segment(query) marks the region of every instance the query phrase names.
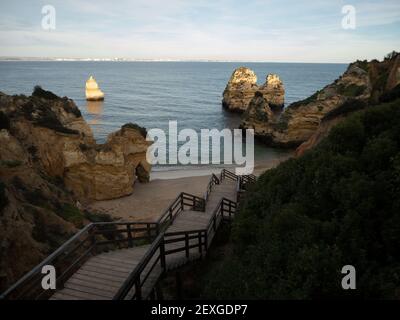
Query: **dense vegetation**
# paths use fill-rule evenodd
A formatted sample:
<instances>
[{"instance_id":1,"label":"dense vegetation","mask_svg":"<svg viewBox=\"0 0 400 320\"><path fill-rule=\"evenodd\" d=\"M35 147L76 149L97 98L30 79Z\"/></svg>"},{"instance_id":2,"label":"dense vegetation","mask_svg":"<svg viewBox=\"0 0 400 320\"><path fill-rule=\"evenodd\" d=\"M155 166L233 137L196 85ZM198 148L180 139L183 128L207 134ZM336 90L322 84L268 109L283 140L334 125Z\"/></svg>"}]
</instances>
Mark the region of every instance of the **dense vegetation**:
<instances>
[{"instance_id":1,"label":"dense vegetation","mask_svg":"<svg viewBox=\"0 0 400 320\"><path fill-rule=\"evenodd\" d=\"M0 181L0 212L8 203L8 199L6 195L5 189L5 185Z\"/></svg>"},{"instance_id":2,"label":"dense vegetation","mask_svg":"<svg viewBox=\"0 0 400 320\"><path fill-rule=\"evenodd\" d=\"M208 273L204 295L208 298L263 298L272 299L287 298L292 299L315 298L400 298L400 99L390 103L382 104L354 114L333 129L328 137L317 147L300 158L290 160L263 174L246 198L232 228L233 251L217 266ZM341 289L342 266L352 264L357 270L357 290L346 290Z\"/></svg>"},{"instance_id":3,"label":"dense vegetation","mask_svg":"<svg viewBox=\"0 0 400 320\"><path fill-rule=\"evenodd\" d=\"M147 135L147 129L138 125L135 123L127 123L123 125L122 128L128 128L138 130L145 139Z\"/></svg>"},{"instance_id":4,"label":"dense vegetation","mask_svg":"<svg viewBox=\"0 0 400 320\"><path fill-rule=\"evenodd\" d=\"M10 121L8 117L2 112L0 110L0 130L5 129L9 130L10 128Z\"/></svg>"}]
</instances>

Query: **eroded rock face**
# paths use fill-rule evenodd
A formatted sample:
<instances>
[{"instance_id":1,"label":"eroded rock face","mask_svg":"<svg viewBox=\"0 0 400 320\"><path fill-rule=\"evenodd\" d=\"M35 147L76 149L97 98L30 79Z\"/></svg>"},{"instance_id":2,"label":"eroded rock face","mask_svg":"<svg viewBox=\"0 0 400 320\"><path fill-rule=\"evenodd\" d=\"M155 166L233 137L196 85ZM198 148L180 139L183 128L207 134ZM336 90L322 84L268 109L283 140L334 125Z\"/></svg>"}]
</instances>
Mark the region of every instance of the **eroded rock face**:
<instances>
[{"instance_id":1,"label":"eroded rock face","mask_svg":"<svg viewBox=\"0 0 400 320\"><path fill-rule=\"evenodd\" d=\"M284 102L284 86L277 75L268 75L264 84L260 86L257 85L257 76L250 68L240 67L234 71L223 93L223 98L222 105L230 111L243 113L246 110L256 91L261 92L273 109L280 110L283 108Z\"/></svg>"},{"instance_id":2,"label":"eroded rock face","mask_svg":"<svg viewBox=\"0 0 400 320\"><path fill-rule=\"evenodd\" d=\"M278 117L269 117L262 127L259 122L256 135L270 145L290 147L296 147L310 139L301 149L301 153L319 142L326 132L337 122L332 119L365 107L370 103L380 101L380 99L398 88L399 54L380 62L375 60L370 62L360 61L350 64L346 71L341 77L306 99L289 105ZM245 128L250 128L254 125L250 120L241 124ZM322 129L318 130L323 120L327 120Z\"/></svg>"},{"instance_id":3,"label":"eroded rock face","mask_svg":"<svg viewBox=\"0 0 400 320\"><path fill-rule=\"evenodd\" d=\"M259 136L264 134L265 123L269 121L274 116L273 112L270 107L267 100L260 91L257 91L254 96L250 102L248 107L246 111L244 112L241 127L254 129L255 134Z\"/></svg>"},{"instance_id":4,"label":"eroded rock face","mask_svg":"<svg viewBox=\"0 0 400 320\"><path fill-rule=\"evenodd\" d=\"M69 189L86 198L100 200L118 198L132 193L135 180L137 179L141 182L149 182L150 165L146 162L146 153L149 143L138 129L130 125L125 125L118 131L109 135L106 143L102 145L90 145L79 146L66 155L66 169L64 175L65 182Z\"/></svg>"},{"instance_id":5,"label":"eroded rock face","mask_svg":"<svg viewBox=\"0 0 400 320\"><path fill-rule=\"evenodd\" d=\"M272 111L276 112L282 110L284 106L284 97L285 91L284 86L278 75L274 74L268 74L266 80L266 82L261 86L259 90L267 100Z\"/></svg>"},{"instance_id":6,"label":"eroded rock face","mask_svg":"<svg viewBox=\"0 0 400 320\"><path fill-rule=\"evenodd\" d=\"M110 134L105 144L96 144L91 129L82 117L79 110L71 99L65 98L60 98L49 92L37 88L31 97L21 96L11 96L0 94L0 107L2 112L9 120L11 124L9 131L22 145L35 151L35 158L47 175L63 180L67 188L80 198L96 200L110 199L124 196L132 193L136 175L140 181L148 181L150 169L150 165L146 162L146 150L150 143L145 140L145 134L142 128L132 124L125 125L117 132Z\"/></svg>"},{"instance_id":7,"label":"eroded rock face","mask_svg":"<svg viewBox=\"0 0 400 320\"><path fill-rule=\"evenodd\" d=\"M0 125L0 291L1 293L26 272L52 252L77 230L75 225L62 217L65 208L74 205L74 200L58 181L46 175L44 171L36 168L36 149L16 138L9 130L15 130L11 128L5 128L3 120ZM6 119L3 112L2 119ZM0 107L0 113L4 110Z\"/></svg>"}]
</instances>

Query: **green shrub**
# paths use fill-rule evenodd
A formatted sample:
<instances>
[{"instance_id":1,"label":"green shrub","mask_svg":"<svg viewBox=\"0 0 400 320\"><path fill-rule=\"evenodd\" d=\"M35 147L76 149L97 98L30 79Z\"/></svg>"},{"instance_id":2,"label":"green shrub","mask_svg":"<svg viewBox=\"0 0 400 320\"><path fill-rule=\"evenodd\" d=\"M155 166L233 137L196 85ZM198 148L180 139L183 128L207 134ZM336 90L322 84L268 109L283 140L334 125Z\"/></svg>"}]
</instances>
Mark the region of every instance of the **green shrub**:
<instances>
[{"instance_id":1,"label":"green shrub","mask_svg":"<svg viewBox=\"0 0 400 320\"><path fill-rule=\"evenodd\" d=\"M81 112L77 106L72 103L67 97L63 97L65 98L62 98L63 107L66 112L74 114L76 117L80 117L82 116Z\"/></svg>"},{"instance_id":2,"label":"green shrub","mask_svg":"<svg viewBox=\"0 0 400 320\"><path fill-rule=\"evenodd\" d=\"M355 63L357 66L367 72L369 71L369 64L367 60L357 60Z\"/></svg>"},{"instance_id":3,"label":"green shrub","mask_svg":"<svg viewBox=\"0 0 400 320\"><path fill-rule=\"evenodd\" d=\"M10 121L7 115L4 113L0 111L0 130L5 129L9 130L10 128Z\"/></svg>"},{"instance_id":4,"label":"green shrub","mask_svg":"<svg viewBox=\"0 0 400 320\"><path fill-rule=\"evenodd\" d=\"M338 93L345 96L350 97L355 97L361 95L365 91L366 87L366 86L363 85L359 86L355 84L351 84L347 86L346 86L342 84L338 86Z\"/></svg>"},{"instance_id":5,"label":"green shrub","mask_svg":"<svg viewBox=\"0 0 400 320\"><path fill-rule=\"evenodd\" d=\"M5 186L3 182L0 182L0 210L2 210L7 206L9 202L6 193Z\"/></svg>"},{"instance_id":6,"label":"green shrub","mask_svg":"<svg viewBox=\"0 0 400 320\"><path fill-rule=\"evenodd\" d=\"M22 163L22 161L18 160L1 160L0 163L1 166L9 168L14 168L20 166Z\"/></svg>"},{"instance_id":7,"label":"green shrub","mask_svg":"<svg viewBox=\"0 0 400 320\"><path fill-rule=\"evenodd\" d=\"M44 207L48 205L48 199L41 190L42 189L37 188L33 189L29 189L23 186L22 189L23 194L27 202L33 205Z\"/></svg>"},{"instance_id":8,"label":"green shrub","mask_svg":"<svg viewBox=\"0 0 400 320\"><path fill-rule=\"evenodd\" d=\"M367 103L362 100L351 98L350 98L338 107L332 110L325 114L325 115L322 120L326 120L333 119L339 116L343 116L353 112L356 111L367 108Z\"/></svg>"},{"instance_id":9,"label":"green shrub","mask_svg":"<svg viewBox=\"0 0 400 320\"><path fill-rule=\"evenodd\" d=\"M59 97L50 91L47 91L41 88L41 86L37 86L39 85L35 86L33 92L32 91L32 96L42 98L52 100L56 100L61 98Z\"/></svg>"},{"instance_id":10,"label":"green shrub","mask_svg":"<svg viewBox=\"0 0 400 320\"><path fill-rule=\"evenodd\" d=\"M400 84L394 87L394 88L387 92L383 94L379 97L379 101L382 102L389 102L394 100L400 98Z\"/></svg>"},{"instance_id":11,"label":"green shrub","mask_svg":"<svg viewBox=\"0 0 400 320\"><path fill-rule=\"evenodd\" d=\"M122 126L122 128L128 128L138 130L143 137L145 138L147 136L147 132L146 128L140 126L134 123L127 123Z\"/></svg>"},{"instance_id":12,"label":"green shrub","mask_svg":"<svg viewBox=\"0 0 400 320\"><path fill-rule=\"evenodd\" d=\"M62 205L61 210L57 211L56 213L65 220L72 223L77 227L79 228L83 226L83 224L85 217L83 213L77 208L74 206L67 203L66 203Z\"/></svg>"},{"instance_id":13,"label":"green shrub","mask_svg":"<svg viewBox=\"0 0 400 320\"><path fill-rule=\"evenodd\" d=\"M208 272L203 294L204 298L316 299L341 298L398 299L400 284L400 111L400 99L391 103L375 106L352 115L342 123L333 128L329 136L316 147L299 158L287 160L275 169L265 172L258 180L252 191L247 193L232 226L233 253L219 266ZM348 264L355 266L357 273L357 290L344 291L341 287L341 268Z\"/></svg>"},{"instance_id":14,"label":"green shrub","mask_svg":"<svg viewBox=\"0 0 400 320\"><path fill-rule=\"evenodd\" d=\"M46 114L44 114L38 119L36 119L35 124L39 126L54 130L54 131L67 134L75 134L73 135L79 134L79 131L78 131L74 129L70 129L62 125L61 123L54 114L50 113Z\"/></svg>"},{"instance_id":15,"label":"green shrub","mask_svg":"<svg viewBox=\"0 0 400 320\"><path fill-rule=\"evenodd\" d=\"M95 213L87 211L85 211L84 216L85 214L85 218L92 222L111 222L114 220L109 214L105 213Z\"/></svg>"},{"instance_id":16,"label":"green shrub","mask_svg":"<svg viewBox=\"0 0 400 320\"><path fill-rule=\"evenodd\" d=\"M400 53L395 51L393 51L389 53L385 56L385 60L390 60L396 58Z\"/></svg>"},{"instance_id":17,"label":"green shrub","mask_svg":"<svg viewBox=\"0 0 400 320\"><path fill-rule=\"evenodd\" d=\"M319 90L312 95L303 100L297 101L289 105L288 108L292 108L295 109L301 106L302 105L310 103L316 101L320 92Z\"/></svg>"}]
</instances>

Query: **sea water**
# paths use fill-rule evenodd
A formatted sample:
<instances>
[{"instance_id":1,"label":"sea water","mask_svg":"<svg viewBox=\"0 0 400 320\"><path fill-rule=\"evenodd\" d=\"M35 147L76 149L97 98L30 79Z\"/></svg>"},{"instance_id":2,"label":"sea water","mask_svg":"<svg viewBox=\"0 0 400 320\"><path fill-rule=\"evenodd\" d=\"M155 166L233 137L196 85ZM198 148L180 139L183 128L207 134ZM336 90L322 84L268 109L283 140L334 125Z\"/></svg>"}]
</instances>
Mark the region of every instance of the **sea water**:
<instances>
[{"instance_id":1,"label":"sea water","mask_svg":"<svg viewBox=\"0 0 400 320\"><path fill-rule=\"evenodd\" d=\"M245 66L254 70L258 77L258 83L263 84L268 73L277 73L285 85L285 106L307 97L339 77L348 67L344 64L276 63L219 62L146 62L121 61L117 62L105 61L98 62L86 61L0 61L0 91L9 94L31 94L34 86L38 85L60 96L66 96L73 99L92 128L97 142L103 143L109 133L118 129L125 123L131 122L147 128L161 128L167 132L169 121L177 121L179 129L190 128L200 132L201 129L210 129L237 128L240 123L240 115L227 112L221 105L223 91L234 69ZM279 160L287 156L287 150L266 147L256 142L255 151L255 162ZM85 82L90 75L94 76L105 95L104 102L86 102L85 97ZM156 165L152 171L164 172L159 175L167 178L165 171L204 172L204 166L182 166L178 165Z\"/></svg>"}]
</instances>

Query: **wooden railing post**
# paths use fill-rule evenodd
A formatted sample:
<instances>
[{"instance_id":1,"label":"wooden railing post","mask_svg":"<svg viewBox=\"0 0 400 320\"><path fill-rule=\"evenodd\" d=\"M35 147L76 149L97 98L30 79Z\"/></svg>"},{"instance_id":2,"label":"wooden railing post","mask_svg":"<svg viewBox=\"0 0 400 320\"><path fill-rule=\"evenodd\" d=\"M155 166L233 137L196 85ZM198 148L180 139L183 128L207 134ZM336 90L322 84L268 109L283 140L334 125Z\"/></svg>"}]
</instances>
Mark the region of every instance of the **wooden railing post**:
<instances>
[{"instance_id":1,"label":"wooden railing post","mask_svg":"<svg viewBox=\"0 0 400 320\"><path fill-rule=\"evenodd\" d=\"M202 255L202 232L200 231L199 230L198 235L199 251L200 255Z\"/></svg>"},{"instance_id":2,"label":"wooden railing post","mask_svg":"<svg viewBox=\"0 0 400 320\"><path fill-rule=\"evenodd\" d=\"M140 275L135 282L135 294L137 298L137 300L142 300L142 296L140 280Z\"/></svg>"},{"instance_id":3,"label":"wooden railing post","mask_svg":"<svg viewBox=\"0 0 400 320\"><path fill-rule=\"evenodd\" d=\"M173 220L172 217L173 219L172 207L169 208L169 214L170 222L172 225Z\"/></svg>"},{"instance_id":4,"label":"wooden railing post","mask_svg":"<svg viewBox=\"0 0 400 320\"><path fill-rule=\"evenodd\" d=\"M152 241L151 236L151 232L150 225L148 222L146 225L148 237L148 240L151 242Z\"/></svg>"},{"instance_id":5,"label":"wooden railing post","mask_svg":"<svg viewBox=\"0 0 400 320\"><path fill-rule=\"evenodd\" d=\"M188 233L185 233L185 247L186 257L188 260L189 256L189 237Z\"/></svg>"},{"instance_id":6,"label":"wooden railing post","mask_svg":"<svg viewBox=\"0 0 400 320\"><path fill-rule=\"evenodd\" d=\"M163 239L160 245L160 255L161 265L163 272L166 272L166 263L165 248L165 244Z\"/></svg>"},{"instance_id":7,"label":"wooden railing post","mask_svg":"<svg viewBox=\"0 0 400 320\"><path fill-rule=\"evenodd\" d=\"M129 247L133 247L133 240L131 226L128 222L127 226L128 238L128 245Z\"/></svg>"},{"instance_id":8,"label":"wooden railing post","mask_svg":"<svg viewBox=\"0 0 400 320\"><path fill-rule=\"evenodd\" d=\"M98 253L97 252L96 234L95 232L96 228L95 226L90 230L89 231L91 234L91 242L93 247L92 252L94 254Z\"/></svg>"}]
</instances>

